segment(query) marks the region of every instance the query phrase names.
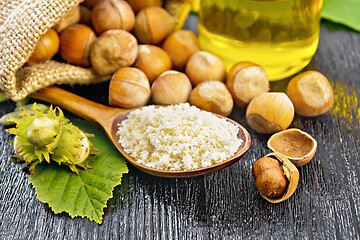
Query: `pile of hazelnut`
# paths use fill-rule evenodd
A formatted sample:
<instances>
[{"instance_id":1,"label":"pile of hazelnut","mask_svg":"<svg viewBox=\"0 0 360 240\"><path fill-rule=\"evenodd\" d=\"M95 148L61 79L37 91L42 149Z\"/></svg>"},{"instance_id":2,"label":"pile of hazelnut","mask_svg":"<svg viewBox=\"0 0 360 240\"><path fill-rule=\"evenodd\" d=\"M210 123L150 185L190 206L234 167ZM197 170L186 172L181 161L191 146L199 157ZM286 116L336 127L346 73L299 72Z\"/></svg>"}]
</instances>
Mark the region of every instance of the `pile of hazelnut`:
<instances>
[{"instance_id":1,"label":"pile of hazelnut","mask_svg":"<svg viewBox=\"0 0 360 240\"><path fill-rule=\"evenodd\" d=\"M246 118L248 125L258 133L267 134L275 134L269 139L268 146L275 152L258 160L253 167L253 175L261 195L271 202L279 202L285 200L295 191L299 177L296 166L300 166L311 160L316 150L316 141L309 135L297 129L288 129L296 113L303 116L316 116L324 113L330 109L334 98L331 86L326 78L321 73L314 71L305 72L294 77L289 83L286 93L270 92L269 82L265 70L259 65L249 62L237 62L227 73L223 61L212 53L201 51L196 35L188 30L176 30L176 19L163 8L161 0L87 0L72 10L41 38L27 64L35 64L53 57L58 51L65 62L84 67L91 67L100 75L112 75L109 88L109 104L116 107L133 108L145 105L151 100L156 104L166 105L187 102L202 109L225 116L230 114L235 103L238 107L246 107Z\"/></svg>"}]
</instances>

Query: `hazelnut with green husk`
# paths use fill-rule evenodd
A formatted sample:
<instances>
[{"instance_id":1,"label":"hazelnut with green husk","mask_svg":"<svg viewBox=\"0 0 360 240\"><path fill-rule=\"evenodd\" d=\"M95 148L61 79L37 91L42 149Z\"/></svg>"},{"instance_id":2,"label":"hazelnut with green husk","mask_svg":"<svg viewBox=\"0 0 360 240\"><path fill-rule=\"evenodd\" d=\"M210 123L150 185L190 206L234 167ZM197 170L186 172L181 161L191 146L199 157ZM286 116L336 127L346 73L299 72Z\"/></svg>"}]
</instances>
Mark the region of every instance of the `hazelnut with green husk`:
<instances>
[{"instance_id":1,"label":"hazelnut with green husk","mask_svg":"<svg viewBox=\"0 0 360 240\"><path fill-rule=\"evenodd\" d=\"M11 118L10 120L16 123L16 127L6 130L10 133L16 135L13 142L14 148L17 155L13 157L17 161L25 161L24 166L30 165L30 172L33 172L36 165L44 161L50 163L51 161L66 165L74 172L78 174L77 165L85 169L90 167L85 159L94 154L95 148L88 139L88 135L72 124L64 116L60 108L51 108L45 113L35 103L32 108L33 115L28 114L23 108L21 111L22 118Z\"/></svg>"}]
</instances>

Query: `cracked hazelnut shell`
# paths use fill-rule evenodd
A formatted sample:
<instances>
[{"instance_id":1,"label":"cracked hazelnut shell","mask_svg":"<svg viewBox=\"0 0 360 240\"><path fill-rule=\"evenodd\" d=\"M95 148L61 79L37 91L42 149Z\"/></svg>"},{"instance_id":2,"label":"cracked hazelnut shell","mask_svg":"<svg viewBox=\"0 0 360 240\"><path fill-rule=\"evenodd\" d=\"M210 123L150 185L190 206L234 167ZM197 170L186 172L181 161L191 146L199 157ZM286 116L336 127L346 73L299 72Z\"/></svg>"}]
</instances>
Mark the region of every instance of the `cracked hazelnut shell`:
<instances>
[{"instance_id":1,"label":"cracked hazelnut shell","mask_svg":"<svg viewBox=\"0 0 360 240\"><path fill-rule=\"evenodd\" d=\"M312 159L316 152L317 146L317 142L312 136L305 132L295 128L284 130L274 134L268 139L267 145L272 151L281 153L297 166L301 166L307 163Z\"/></svg>"},{"instance_id":2,"label":"cracked hazelnut shell","mask_svg":"<svg viewBox=\"0 0 360 240\"><path fill-rule=\"evenodd\" d=\"M297 187L299 179L299 172L295 165L288 159L280 153L275 152L268 154L255 162L252 169L252 174L255 180L255 183L262 197L268 201L272 203L278 203L283 201L289 198L295 191Z\"/></svg>"}]
</instances>

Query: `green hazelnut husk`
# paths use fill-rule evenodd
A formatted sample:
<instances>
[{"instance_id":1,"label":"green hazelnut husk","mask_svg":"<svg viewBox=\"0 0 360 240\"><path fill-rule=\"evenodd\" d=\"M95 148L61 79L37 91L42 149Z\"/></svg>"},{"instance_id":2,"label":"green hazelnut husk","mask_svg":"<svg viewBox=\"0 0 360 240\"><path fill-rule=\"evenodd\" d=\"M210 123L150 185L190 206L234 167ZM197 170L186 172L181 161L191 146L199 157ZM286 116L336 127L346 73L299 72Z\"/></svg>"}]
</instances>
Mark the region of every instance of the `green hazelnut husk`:
<instances>
[{"instance_id":1,"label":"green hazelnut husk","mask_svg":"<svg viewBox=\"0 0 360 240\"><path fill-rule=\"evenodd\" d=\"M16 124L16 127L6 130L10 133L16 135L13 143L16 154L15 158L19 161L24 161L26 165L30 165L30 172L33 172L35 166L44 160L49 163L52 161L57 163L67 165L74 172L78 174L77 166L87 169L89 166L86 160L89 156L93 155L95 148L88 139L88 135L72 124L69 120L65 118L60 108L50 106L49 110L44 114L35 102L32 108L33 114L28 114L23 108L21 111L21 118L9 119Z\"/></svg>"}]
</instances>

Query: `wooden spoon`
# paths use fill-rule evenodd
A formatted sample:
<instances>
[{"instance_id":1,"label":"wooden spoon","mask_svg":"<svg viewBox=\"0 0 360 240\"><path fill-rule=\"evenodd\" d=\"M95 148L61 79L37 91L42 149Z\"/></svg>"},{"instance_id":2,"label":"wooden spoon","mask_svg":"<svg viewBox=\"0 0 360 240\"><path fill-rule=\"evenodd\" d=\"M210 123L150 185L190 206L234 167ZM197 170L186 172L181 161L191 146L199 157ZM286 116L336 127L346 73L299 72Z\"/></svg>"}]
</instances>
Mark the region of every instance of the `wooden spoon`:
<instances>
[{"instance_id":1,"label":"wooden spoon","mask_svg":"<svg viewBox=\"0 0 360 240\"><path fill-rule=\"evenodd\" d=\"M239 160L247 151L250 147L251 141L250 136L246 129L238 123L228 118L218 115L216 116L223 118L239 127L238 138L243 140L243 143L234 155L220 163L215 164L205 168L183 171L170 171L154 169L139 163L135 159L125 152L122 146L118 142L118 138L117 134L118 128L118 124L122 122L133 109L125 109L110 107L94 102L54 86L51 86L40 90L30 95L33 98L45 101L59 106L85 119L96 123L103 127L103 128L113 143L126 159L135 167L151 175L163 177L191 177L205 174L219 170L229 166Z\"/></svg>"}]
</instances>

